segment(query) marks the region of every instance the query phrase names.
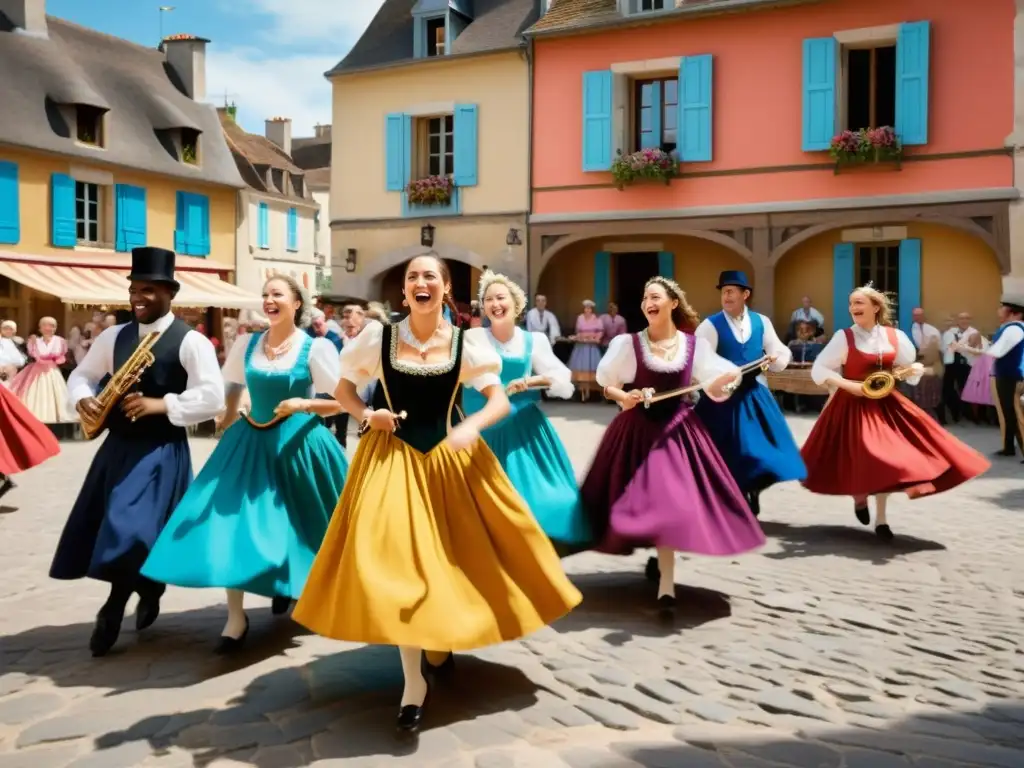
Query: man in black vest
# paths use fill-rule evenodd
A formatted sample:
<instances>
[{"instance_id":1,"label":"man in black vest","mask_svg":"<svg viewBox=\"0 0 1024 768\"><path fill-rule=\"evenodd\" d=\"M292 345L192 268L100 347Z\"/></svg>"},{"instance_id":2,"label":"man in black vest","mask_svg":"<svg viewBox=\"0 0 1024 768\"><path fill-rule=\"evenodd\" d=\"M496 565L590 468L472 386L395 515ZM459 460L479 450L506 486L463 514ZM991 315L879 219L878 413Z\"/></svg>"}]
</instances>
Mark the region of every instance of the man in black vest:
<instances>
[{"instance_id":1,"label":"man in black vest","mask_svg":"<svg viewBox=\"0 0 1024 768\"><path fill-rule=\"evenodd\" d=\"M127 362L143 337L155 332L160 334L151 351L155 359L134 389L112 408L106 421L109 433L97 452L59 542L50 571L52 578L67 580L89 577L110 583L110 595L98 614L89 645L94 656L104 656L117 640L128 600L134 592L139 596L136 617L136 630L146 629L157 619L164 587L138 574L156 538L193 479L186 427L212 419L224 408L224 384L213 343L171 314L171 303L181 287L174 277L175 253L163 249L146 247L133 249L129 292L134 321L104 330L68 380L70 401L82 417L95 417L102 409L96 397L104 383Z\"/></svg>"}]
</instances>

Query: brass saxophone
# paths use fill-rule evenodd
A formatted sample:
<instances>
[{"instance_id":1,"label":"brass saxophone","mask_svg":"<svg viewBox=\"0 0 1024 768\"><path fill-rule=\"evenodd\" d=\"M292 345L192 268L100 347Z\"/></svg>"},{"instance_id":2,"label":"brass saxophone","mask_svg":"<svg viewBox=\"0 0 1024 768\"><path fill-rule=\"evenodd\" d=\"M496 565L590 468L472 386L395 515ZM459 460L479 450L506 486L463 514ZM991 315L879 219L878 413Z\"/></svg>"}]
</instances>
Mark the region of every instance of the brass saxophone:
<instances>
[{"instance_id":1,"label":"brass saxophone","mask_svg":"<svg viewBox=\"0 0 1024 768\"><path fill-rule=\"evenodd\" d=\"M101 407L100 413L94 417L81 413L81 427L86 440L92 440L104 431L111 411L115 406L139 381L146 370L155 363L155 358L151 350L160 336L160 332L152 332L144 336L129 359L110 379L96 398Z\"/></svg>"},{"instance_id":2,"label":"brass saxophone","mask_svg":"<svg viewBox=\"0 0 1024 768\"><path fill-rule=\"evenodd\" d=\"M892 371L881 370L872 373L862 382L862 389L865 397L871 399L881 399L887 397L893 390L897 382L910 378L920 373L928 373L929 368L921 369L911 366L904 366L902 367L894 367Z\"/></svg>"}]
</instances>

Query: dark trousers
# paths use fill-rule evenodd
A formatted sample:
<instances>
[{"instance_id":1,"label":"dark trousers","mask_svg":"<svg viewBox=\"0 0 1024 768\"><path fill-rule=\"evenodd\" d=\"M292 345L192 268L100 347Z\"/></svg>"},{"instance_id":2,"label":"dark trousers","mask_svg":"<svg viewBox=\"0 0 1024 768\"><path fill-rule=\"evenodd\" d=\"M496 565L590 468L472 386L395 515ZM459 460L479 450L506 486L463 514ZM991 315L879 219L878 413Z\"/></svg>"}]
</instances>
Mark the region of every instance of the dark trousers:
<instances>
[{"instance_id":1,"label":"dark trousers","mask_svg":"<svg viewBox=\"0 0 1024 768\"><path fill-rule=\"evenodd\" d=\"M328 428L333 422L336 438L344 450L347 447L347 431L350 419L350 416L346 411L328 418Z\"/></svg>"},{"instance_id":2,"label":"dark trousers","mask_svg":"<svg viewBox=\"0 0 1024 768\"><path fill-rule=\"evenodd\" d=\"M1014 440L1024 454L1024 437L1021 433L1020 415L1021 407L1017 400L1020 395L1018 389L1021 380L1017 378L1005 377L995 377L997 404L1003 429L1003 451L1009 454L1014 453Z\"/></svg>"},{"instance_id":3,"label":"dark trousers","mask_svg":"<svg viewBox=\"0 0 1024 768\"><path fill-rule=\"evenodd\" d=\"M960 395L964 388L971 370L969 365L965 362L955 362L945 366L943 377L943 385L942 402L940 410L944 407L948 410L954 422L960 422L963 406Z\"/></svg>"}]
</instances>

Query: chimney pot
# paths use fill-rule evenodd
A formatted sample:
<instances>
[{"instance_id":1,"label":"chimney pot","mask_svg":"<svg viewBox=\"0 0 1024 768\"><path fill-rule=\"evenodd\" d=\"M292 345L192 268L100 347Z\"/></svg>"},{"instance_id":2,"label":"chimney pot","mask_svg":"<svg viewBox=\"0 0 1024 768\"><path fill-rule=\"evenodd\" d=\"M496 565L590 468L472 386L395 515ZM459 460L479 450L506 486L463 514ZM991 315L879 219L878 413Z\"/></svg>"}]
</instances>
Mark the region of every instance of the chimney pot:
<instances>
[{"instance_id":1,"label":"chimney pot","mask_svg":"<svg viewBox=\"0 0 1024 768\"><path fill-rule=\"evenodd\" d=\"M164 38L161 45L166 61L175 71L184 86L186 94L195 101L204 101L206 97L206 45L211 41L194 35L184 34L174 34Z\"/></svg>"},{"instance_id":2,"label":"chimney pot","mask_svg":"<svg viewBox=\"0 0 1024 768\"><path fill-rule=\"evenodd\" d=\"M0 0L0 13L4 14L16 28L26 34L42 37L48 37L48 30L46 16L46 0Z\"/></svg>"},{"instance_id":3,"label":"chimney pot","mask_svg":"<svg viewBox=\"0 0 1024 768\"><path fill-rule=\"evenodd\" d=\"M283 150L285 154L291 157L292 153L292 123L291 119L283 117L274 117L265 121L265 137Z\"/></svg>"},{"instance_id":4,"label":"chimney pot","mask_svg":"<svg viewBox=\"0 0 1024 768\"><path fill-rule=\"evenodd\" d=\"M315 137L322 139L331 139L331 132L332 124L317 124L315 127Z\"/></svg>"}]
</instances>

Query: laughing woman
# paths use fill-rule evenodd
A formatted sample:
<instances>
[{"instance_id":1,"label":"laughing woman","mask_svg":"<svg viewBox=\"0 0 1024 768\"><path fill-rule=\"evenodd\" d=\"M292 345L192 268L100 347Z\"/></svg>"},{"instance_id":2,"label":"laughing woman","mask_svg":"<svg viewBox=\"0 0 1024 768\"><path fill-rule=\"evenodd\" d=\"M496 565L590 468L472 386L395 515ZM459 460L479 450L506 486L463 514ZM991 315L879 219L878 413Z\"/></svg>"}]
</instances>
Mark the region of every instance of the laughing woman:
<instances>
[{"instance_id":1,"label":"laughing woman","mask_svg":"<svg viewBox=\"0 0 1024 768\"><path fill-rule=\"evenodd\" d=\"M398 733L411 734L419 730L429 686L424 671L434 667L423 659L423 650L441 652L445 670L450 668L451 651L471 650L523 637L564 615L582 599L563 573L556 553L479 433L509 414L509 402L499 376L501 361L488 342L483 328L461 331L442 317L442 305L450 303L451 279L447 265L433 254L413 258L404 270L404 292L411 314L396 325L385 326L372 322L342 351L342 378L334 397L369 430L360 442L346 486L293 618L318 634L344 641L398 646L405 680L397 722ZM460 383L478 390L486 401L482 409L452 427L452 414ZM356 390L379 379L378 398L386 405L375 410L364 405Z\"/></svg>"},{"instance_id":2,"label":"laughing woman","mask_svg":"<svg viewBox=\"0 0 1024 768\"><path fill-rule=\"evenodd\" d=\"M222 371L228 386L224 436L174 512L142 570L152 580L187 587L227 587L228 618L215 652L226 655L242 647L250 625L242 606L245 592L273 598L273 613L282 615L301 592L345 481L347 461L336 439L319 418L341 411L335 400L313 399L313 392L332 392L340 377L338 354L330 340L310 337L302 330L311 312L308 298L292 277L274 276L264 285L263 309L270 322L269 331L248 335L233 346ZM237 422L239 396L247 386L253 406L244 419Z\"/></svg>"},{"instance_id":3,"label":"laughing woman","mask_svg":"<svg viewBox=\"0 0 1024 768\"><path fill-rule=\"evenodd\" d=\"M584 517L574 470L557 433L539 407L539 388L546 388L550 396L566 399L571 398L574 390L569 369L555 357L547 337L541 333L524 331L516 327L516 320L526 308L526 297L522 289L506 276L488 270L480 279L480 302L490 323L486 336L502 359L501 379L511 402L511 413L499 423L483 432L483 438L498 458L513 484L523 497L546 534L565 552L580 548L589 542L589 528ZM486 406L486 398L475 389L465 389L463 406L467 414L479 412Z\"/></svg>"}]
</instances>

